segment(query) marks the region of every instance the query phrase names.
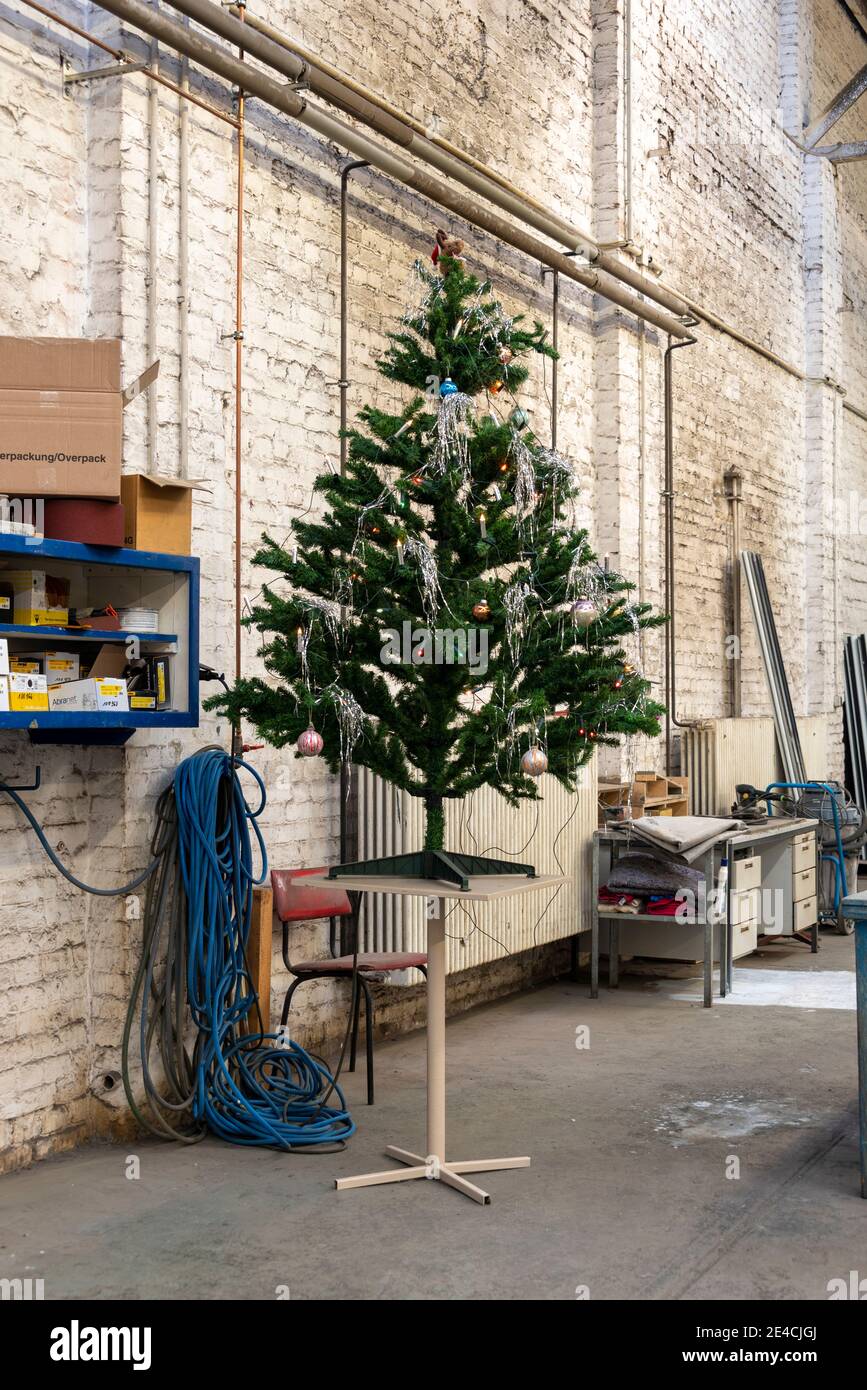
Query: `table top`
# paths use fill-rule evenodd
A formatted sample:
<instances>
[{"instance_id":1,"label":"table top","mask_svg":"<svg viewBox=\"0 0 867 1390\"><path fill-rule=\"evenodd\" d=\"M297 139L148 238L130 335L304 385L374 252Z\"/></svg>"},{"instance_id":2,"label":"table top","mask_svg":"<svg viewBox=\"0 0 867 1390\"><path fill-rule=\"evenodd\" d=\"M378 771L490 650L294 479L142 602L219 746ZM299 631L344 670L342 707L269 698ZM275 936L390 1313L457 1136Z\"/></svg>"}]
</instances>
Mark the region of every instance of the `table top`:
<instances>
[{"instance_id":1,"label":"table top","mask_svg":"<svg viewBox=\"0 0 867 1390\"><path fill-rule=\"evenodd\" d=\"M463 891L458 885L439 879L422 879L405 876L383 875L342 875L334 880L325 876L304 876L304 887L327 887L332 890L338 887L348 892L366 892L408 896L451 898L484 902L560 886L572 881L568 876L553 874L540 874L533 878L517 874L470 876L468 891Z\"/></svg>"},{"instance_id":2,"label":"table top","mask_svg":"<svg viewBox=\"0 0 867 1390\"><path fill-rule=\"evenodd\" d=\"M793 835L817 830L819 822L811 818L801 818L775 817L760 825L752 825L748 823L745 829L741 830L734 829L723 833L715 843L715 848L725 842L734 846L751 844L765 840ZM594 834L598 840L612 840L623 844L629 838L621 831L608 826L597 830ZM637 836L631 842L632 846L650 844ZM621 822L623 826L628 826L629 822ZM721 819L714 817L708 819Z\"/></svg>"}]
</instances>

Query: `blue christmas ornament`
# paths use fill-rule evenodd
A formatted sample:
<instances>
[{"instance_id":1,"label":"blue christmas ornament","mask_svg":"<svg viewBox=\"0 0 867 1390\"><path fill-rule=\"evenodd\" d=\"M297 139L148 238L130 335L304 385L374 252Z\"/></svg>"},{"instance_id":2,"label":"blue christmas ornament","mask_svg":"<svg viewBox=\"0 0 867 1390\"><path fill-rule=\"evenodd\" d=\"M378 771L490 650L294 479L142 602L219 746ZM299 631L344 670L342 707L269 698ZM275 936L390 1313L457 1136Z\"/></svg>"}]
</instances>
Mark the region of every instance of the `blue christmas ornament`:
<instances>
[{"instance_id":1,"label":"blue christmas ornament","mask_svg":"<svg viewBox=\"0 0 867 1390\"><path fill-rule=\"evenodd\" d=\"M440 396L444 397L458 393L458 388L450 378L446 378L441 384L440 389Z\"/></svg>"}]
</instances>

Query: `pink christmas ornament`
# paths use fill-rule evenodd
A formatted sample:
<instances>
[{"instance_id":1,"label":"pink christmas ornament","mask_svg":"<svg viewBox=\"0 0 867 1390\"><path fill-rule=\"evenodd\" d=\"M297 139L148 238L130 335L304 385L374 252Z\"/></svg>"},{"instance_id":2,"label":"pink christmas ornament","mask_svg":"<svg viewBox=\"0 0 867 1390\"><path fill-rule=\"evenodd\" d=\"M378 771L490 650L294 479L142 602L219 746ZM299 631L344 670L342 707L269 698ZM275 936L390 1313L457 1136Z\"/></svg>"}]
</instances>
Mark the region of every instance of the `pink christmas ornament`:
<instances>
[{"instance_id":1,"label":"pink christmas ornament","mask_svg":"<svg viewBox=\"0 0 867 1390\"><path fill-rule=\"evenodd\" d=\"M316 757L323 751L324 742L322 737L311 724L299 737L296 745L299 752L306 757Z\"/></svg>"}]
</instances>

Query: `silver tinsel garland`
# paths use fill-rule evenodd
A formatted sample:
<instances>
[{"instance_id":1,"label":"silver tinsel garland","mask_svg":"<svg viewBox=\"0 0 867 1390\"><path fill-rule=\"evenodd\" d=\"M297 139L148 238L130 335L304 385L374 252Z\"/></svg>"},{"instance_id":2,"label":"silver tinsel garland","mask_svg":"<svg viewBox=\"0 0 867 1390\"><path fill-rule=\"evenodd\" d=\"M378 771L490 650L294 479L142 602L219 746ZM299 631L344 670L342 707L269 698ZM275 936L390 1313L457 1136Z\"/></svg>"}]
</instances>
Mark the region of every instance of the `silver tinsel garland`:
<instances>
[{"instance_id":1,"label":"silver tinsel garland","mask_svg":"<svg viewBox=\"0 0 867 1390\"><path fill-rule=\"evenodd\" d=\"M474 416L474 403L471 397L459 391L440 398L437 411L436 436L430 467L433 474L441 476L454 467L459 471L464 485L470 480L470 455L469 451L470 423Z\"/></svg>"},{"instance_id":2,"label":"silver tinsel garland","mask_svg":"<svg viewBox=\"0 0 867 1390\"><path fill-rule=\"evenodd\" d=\"M441 589L437 561L435 555L425 542L414 536L408 536L403 543L403 551L405 559L417 565L419 573L419 587L425 614L430 624L434 624L440 608L446 606L445 599Z\"/></svg>"},{"instance_id":3,"label":"silver tinsel garland","mask_svg":"<svg viewBox=\"0 0 867 1390\"><path fill-rule=\"evenodd\" d=\"M333 685L324 692L324 696L331 700L334 706L340 733L341 760L346 763L351 762L355 748L363 736L366 723L366 717L358 702L352 694L338 685Z\"/></svg>"},{"instance_id":4,"label":"silver tinsel garland","mask_svg":"<svg viewBox=\"0 0 867 1390\"><path fill-rule=\"evenodd\" d=\"M534 515L537 503L537 492L536 461L532 452L519 432L513 428L511 432L511 439L508 456L512 461L515 470L514 495L516 521L520 531L532 533L534 529Z\"/></svg>"},{"instance_id":5,"label":"silver tinsel garland","mask_svg":"<svg viewBox=\"0 0 867 1390\"><path fill-rule=\"evenodd\" d=\"M511 659L515 664L519 663L522 648L528 632L530 623L529 602L536 595L527 581L520 581L511 585L504 591L502 600L506 615L506 639Z\"/></svg>"}]
</instances>

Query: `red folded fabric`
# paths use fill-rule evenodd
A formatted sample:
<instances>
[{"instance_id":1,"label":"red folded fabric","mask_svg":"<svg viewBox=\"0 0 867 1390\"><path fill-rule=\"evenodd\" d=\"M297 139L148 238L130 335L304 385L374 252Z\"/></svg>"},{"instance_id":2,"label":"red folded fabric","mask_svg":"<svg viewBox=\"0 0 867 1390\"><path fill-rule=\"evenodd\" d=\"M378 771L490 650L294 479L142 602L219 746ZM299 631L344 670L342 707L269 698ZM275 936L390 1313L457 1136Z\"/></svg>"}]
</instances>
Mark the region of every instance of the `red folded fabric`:
<instances>
[{"instance_id":1,"label":"red folded fabric","mask_svg":"<svg viewBox=\"0 0 867 1390\"><path fill-rule=\"evenodd\" d=\"M673 917L677 915L679 910L686 908L684 902L674 897L659 897L648 901L645 911L650 915L657 915L663 917Z\"/></svg>"},{"instance_id":2,"label":"red folded fabric","mask_svg":"<svg viewBox=\"0 0 867 1390\"><path fill-rule=\"evenodd\" d=\"M638 914L642 909L642 899L633 896L612 891L604 887L600 887L598 895L598 904L613 912L621 912L628 915Z\"/></svg>"}]
</instances>

